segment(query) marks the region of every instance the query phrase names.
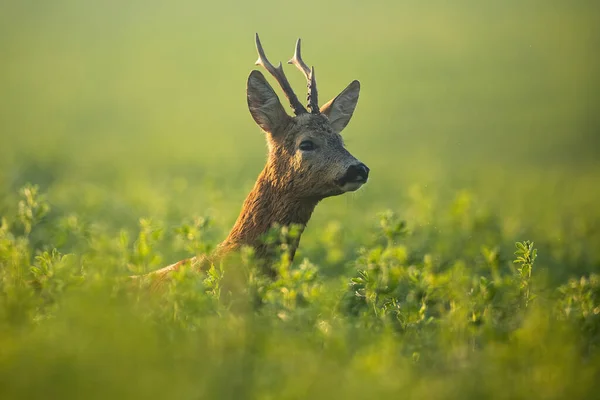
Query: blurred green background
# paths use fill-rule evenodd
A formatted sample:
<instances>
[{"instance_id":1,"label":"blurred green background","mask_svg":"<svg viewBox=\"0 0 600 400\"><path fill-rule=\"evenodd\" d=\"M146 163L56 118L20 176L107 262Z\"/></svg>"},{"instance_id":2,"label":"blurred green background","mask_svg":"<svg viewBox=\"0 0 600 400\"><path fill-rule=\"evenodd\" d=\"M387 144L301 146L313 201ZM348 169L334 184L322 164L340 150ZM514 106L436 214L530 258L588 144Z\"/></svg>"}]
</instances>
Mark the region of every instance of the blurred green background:
<instances>
[{"instance_id":1,"label":"blurred green background","mask_svg":"<svg viewBox=\"0 0 600 400\"><path fill-rule=\"evenodd\" d=\"M297 398L298 393L326 396L334 389L347 396L381 396L408 389L418 397L502 398L506 379L515 385L505 398L558 397L593 386L595 352L583 372L569 335L536 314L523 323L513 341L495 342L469 358L463 355L462 331L449 329L437 344L451 352L418 369L401 341L345 327L335 312L342 283L354 275L358 247L375 244L378 213L389 208L405 220L412 235L404 240L414 261L430 254L440 272L465 262L467 274L483 271L482 247L497 249L503 267L511 263L515 240L532 239L541 252L534 275L553 289L571 277L600 272L600 11L597 1L306 1L302 2L260 1L14 1L0 0L0 216L17 228L18 189L27 183L38 184L53 209L27 239L24 267L32 255L54 247L82 258L82 265L111 265L120 276L129 273L116 248L120 236L137 237L141 218L150 218L166 235L153 246L158 258L142 263L151 269L191 254L173 241L174 229L195 216L210 216L213 222L203 239L213 244L225 237L266 159L266 144L247 109L244 85L256 59L253 35L258 31L271 62L290 59L296 38L303 38L303 56L316 70L322 103L336 95L354 78L362 82L361 96L354 117L343 134L349 151L371 168L370 182L358 192L328 199L319 205L304 235L297 260L307 257L319 266L320 280L330 287L309 311L330 318L333 333L322 352L313 326L303 327L294 313L295 328L279 325L275 318L231 315L199 322L180 336L164 333L180 322L163 310L133 313L82 294L60 296L61 318L40 318L34 301L23 303L18 290L2 297L0 336L0 369L8 398L54 395L63 398L95 393L96 398L150 396L239 398L240 392L260 398ZM291 65L285 70L297 93L303 96L305 80ZM63 239L55 230L75 230L81 223L84 239ZM17 257L0 247L2 266ZM410 339L429 344L425 330ZM456 365L467 365L454 375L444 375ZM146 317L168 322L155 327ZM205 374L196 386L194 370Z\"/></svg>"}]
</instances>

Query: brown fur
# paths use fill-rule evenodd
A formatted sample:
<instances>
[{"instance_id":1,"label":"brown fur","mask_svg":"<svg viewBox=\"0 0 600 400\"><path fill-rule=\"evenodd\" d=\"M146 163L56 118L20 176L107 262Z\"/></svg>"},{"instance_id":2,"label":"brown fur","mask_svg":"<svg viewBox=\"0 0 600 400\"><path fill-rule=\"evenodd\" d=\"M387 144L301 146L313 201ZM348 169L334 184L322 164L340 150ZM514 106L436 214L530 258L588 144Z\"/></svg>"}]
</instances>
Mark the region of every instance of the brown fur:
<instances>
[{"instance_id":1,"label":"brown fur","mask_svg":"<svg viewBox=\"0 0 600 400\"><path fill-rule=\"evenodd\" d=\"M254 70L248 78L247 95L250 112L257 123L265 132L269 150L268 161L244 203L240 215L227 237L210 256L204 256L187 259L146 275L157 278L154 284L160 283L172 272L189 262L194 270L206 270L215 261L245 245L253 247L258 258L266 258L272 250L261 242L261 238L275 223L285 227L295 223L305 228L319 200L357 189L365 182L340 184L340 180L350 167L360 163L345 148L340 133L352 116L357 101L360 87L357 81L352 82L341 94L321 108L321 114L308 113L290 117L285 111L274 91L260 72ZM298 146L306 140L312 141L317 148L313 151L302 151ZM292 259L299 243L299 236L289 249Z\"/></svg>"}]
</instances>

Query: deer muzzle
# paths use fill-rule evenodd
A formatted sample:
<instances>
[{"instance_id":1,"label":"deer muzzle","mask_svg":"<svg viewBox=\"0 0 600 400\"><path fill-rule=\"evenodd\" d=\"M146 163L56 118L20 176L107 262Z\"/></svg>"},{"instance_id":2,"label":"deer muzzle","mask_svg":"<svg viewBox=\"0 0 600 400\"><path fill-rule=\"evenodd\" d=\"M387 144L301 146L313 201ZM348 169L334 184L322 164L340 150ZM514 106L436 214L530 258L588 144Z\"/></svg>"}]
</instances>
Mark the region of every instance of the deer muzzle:
<instances>
[{"instance_id":1,"label":"deer muzzle","mask_svg":"<svg viewBox=\"0 0 600 400\"><path fill-rule=\"evenodd\" d=\"M370 169L363 163L360 163L349 166L345 174L336 182L339 187L345 192L351 191L355 191L367 182Z\"/></svg>"}]
</instances>

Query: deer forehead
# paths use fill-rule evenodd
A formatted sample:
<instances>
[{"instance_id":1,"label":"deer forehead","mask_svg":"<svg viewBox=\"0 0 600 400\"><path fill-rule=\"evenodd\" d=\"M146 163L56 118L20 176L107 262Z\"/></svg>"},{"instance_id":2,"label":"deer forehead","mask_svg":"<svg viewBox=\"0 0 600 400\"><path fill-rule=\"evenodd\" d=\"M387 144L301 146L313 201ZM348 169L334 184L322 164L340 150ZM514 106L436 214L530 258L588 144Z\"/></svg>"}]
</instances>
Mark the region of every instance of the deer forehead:
<instances>
[{"instance_id":1,"label":"deer forehead","mask_svg":"<svg viewBox=\"0 0 600 400\"><path fill-rule=\"evenodd\" d=\"M317 114L306 113L297 116L293 118L295 127L299 130L308 131L312 131L323 132L332 131L331 125L328 118L322 114Z\"/></svg>"},{"instance_id":2,"label":"deer forehead","mask_svg":"<svg viewBox=\"0 0 600 400\"><path fill-rule=\"evenodd\" d=\"M327 117L323 115L303 114L294 118L293 128L289 131L285 141L286 143L286 147L297 147L300 142L304 140L311 140L320 145L343 146L343 141L341 135L333 131L330 123Z\"/></svg>"}]
</instances>

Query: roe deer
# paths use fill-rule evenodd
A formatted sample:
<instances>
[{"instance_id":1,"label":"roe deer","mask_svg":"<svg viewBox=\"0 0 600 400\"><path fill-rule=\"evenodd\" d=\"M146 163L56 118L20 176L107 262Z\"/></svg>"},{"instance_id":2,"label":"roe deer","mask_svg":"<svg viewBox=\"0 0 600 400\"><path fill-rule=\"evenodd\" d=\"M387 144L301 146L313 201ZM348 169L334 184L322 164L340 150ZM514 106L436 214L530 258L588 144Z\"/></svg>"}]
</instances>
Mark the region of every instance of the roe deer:
<instances>
[{"instance_id":1,"label":"roe deer","mask_svg":"<svg viewBox=\"0 0 600 400\"><path fill-rule=\"evenodd\" d=\"M276 224L287 226L294 224L305 227L317 203L324 198L356 190L368 181L369 169L346 150L340 133L347 125L352 116L358 101L360 85L356 79L337 96L319 109L314 67L310 70L301 57L301 40L297 41L294 57L287 63L293 64L302 71L308 82L308 111L301 103L293 91L284 73L281 63L276 68L268 61L257 33L255 39L259 57L255 64L264 68L276 79L289 101L295 115L291 117L287 114L278 97L261 72L254 70L250 73L247 83L247 102L252 117L265 133L268 146L268 159L252 190L245 200L241 212L228 236L217 248L211 256L203 256L181 261L146 275L162 277L186 263L190 263L195 270L207 269L214 260L244 245L252 246L258 259L265 258L272 250L261 241L261 236ZM299 242L299 236L289 248L291 261Z\"/></svg>"}]
</instances>

